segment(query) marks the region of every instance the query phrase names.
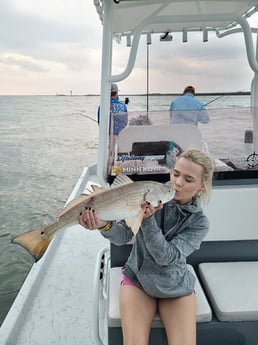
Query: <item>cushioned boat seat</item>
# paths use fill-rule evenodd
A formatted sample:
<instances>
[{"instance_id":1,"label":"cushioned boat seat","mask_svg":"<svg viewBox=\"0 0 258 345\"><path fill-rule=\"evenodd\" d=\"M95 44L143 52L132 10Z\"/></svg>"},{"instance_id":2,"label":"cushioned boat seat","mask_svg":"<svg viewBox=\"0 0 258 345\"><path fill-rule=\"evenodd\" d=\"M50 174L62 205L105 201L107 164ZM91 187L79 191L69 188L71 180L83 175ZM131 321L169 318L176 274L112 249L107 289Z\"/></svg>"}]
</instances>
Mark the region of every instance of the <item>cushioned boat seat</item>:
<instances>
[{"instance_id":1,"label":"cushioned boat seat","mask_svg":"<svg viewBox=\"0 0 258 345\"><path fill-rule=\"evenodd\" d=\"M216 315L220 321L251 321L258 320L258 262L230 262L208 263L200 263L199 268L200 278L203 283L205 290Z\"/></svg>"},{"instance_id":2,"label":"cushioned boat seat","mask_svg":"<svg viewBox=\"0 0 258 345\"><path fill-rule=\"evenodd\" d=\"M117 147L117 152L131 152L132 150L133 143L142 142L150 142L169 141L173 141L177 144L184 150L190 147L201 149L202 147L202 136L201 132L197 126L186 124L180 124L176 125L155 125L151 126L147 125L139 126L128 126L121 131L118 136Z\"/></svg>"},{"instance_id":3,"label":"cushioned boat seat","mask_svg":"<svg viewBox=\"0 0 258 345\"><path fill-rule=\"evenodd\" d=\"M109 289L109 295L108 318L108 323L109 327L121 327L120 313L119 308L119 293L120 285L122 278L121 267L114 267L116 268L111 268L110 272ZM196 279L196 283L195 288L197 299L197 322L207 322L211 321L212 315L210 307L196 275L192 267L193 266L188 265L188 269L195 275ZM157 314L153 322L153 327L163 327L162 322Z\"/></svg>"}]
</instances>

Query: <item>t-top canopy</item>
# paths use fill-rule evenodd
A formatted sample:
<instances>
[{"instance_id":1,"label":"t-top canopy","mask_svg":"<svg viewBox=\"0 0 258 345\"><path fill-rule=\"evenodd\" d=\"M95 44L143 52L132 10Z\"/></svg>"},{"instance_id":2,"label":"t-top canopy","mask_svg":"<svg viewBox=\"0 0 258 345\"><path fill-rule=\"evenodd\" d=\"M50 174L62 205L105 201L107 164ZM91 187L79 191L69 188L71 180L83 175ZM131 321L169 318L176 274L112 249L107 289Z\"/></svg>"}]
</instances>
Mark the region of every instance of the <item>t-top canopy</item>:
<instances>
[{"instance_id":1,"label":"t-top canopy","mask_svg":"<svg viewBox=\"0 0 258 345\"><path fill-rule=\"evenodd\" d=\"M237 25L235 19L241 17L249 17L255 12L258 7L258 0L211 0L146 0L113 0L113 35L126 35L133 34L136 29L141 25L145 28L140 31L149 32L170 32L203 30L203 28L210 30L225 30ZM103 15L106 2L111 0L93 0L101 21L103 20Z\"/></svg>"}]
</instances>

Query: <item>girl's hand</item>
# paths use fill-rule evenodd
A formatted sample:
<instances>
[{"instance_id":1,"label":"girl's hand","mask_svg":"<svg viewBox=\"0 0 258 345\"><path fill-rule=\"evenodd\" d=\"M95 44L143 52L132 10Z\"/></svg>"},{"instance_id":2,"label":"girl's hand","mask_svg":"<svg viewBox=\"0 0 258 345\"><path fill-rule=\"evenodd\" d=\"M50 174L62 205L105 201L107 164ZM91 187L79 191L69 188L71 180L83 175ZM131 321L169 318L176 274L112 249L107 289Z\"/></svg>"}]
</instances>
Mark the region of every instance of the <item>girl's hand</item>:
<instances>
[{"instance_id":1,"label":"girl's hand","mask_svg":"<svg viewBox=\"0 0 258 345\"><path fill-rule=\"evenodd\" d=\"M155 214L156 211L163 208L163 204L160 200L159 203L157 207L153 207L150 203L147 203L146 206L144 214L144 219L148 218Z\"/></svg>"},{"instance_id":2,"label":"girl's hand","mask_svg":"<svg viewBox=\"0 0 258 345\"><path fill-rule=\"evenodd\" d=\"M106 225L107 223L106 221L102 221L98 216L94 209L88 208L86 208L79 216L78 218L79 224L86 228L90 230L94 230L102 227Z\"/></svg>"}]
</instances>

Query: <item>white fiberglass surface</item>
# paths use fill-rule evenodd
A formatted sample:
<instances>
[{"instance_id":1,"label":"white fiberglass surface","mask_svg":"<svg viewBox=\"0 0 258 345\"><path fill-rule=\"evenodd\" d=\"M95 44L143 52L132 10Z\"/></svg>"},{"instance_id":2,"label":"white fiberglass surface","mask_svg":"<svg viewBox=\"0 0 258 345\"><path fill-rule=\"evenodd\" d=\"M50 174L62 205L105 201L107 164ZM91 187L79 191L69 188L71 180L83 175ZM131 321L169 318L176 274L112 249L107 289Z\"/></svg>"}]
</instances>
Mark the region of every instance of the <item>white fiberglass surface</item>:
<instances>
[{"instance_id":1,"label":"white fiberglass surface","mask_svg":"<svg viewBox=\"0 0 258 345\"><path fill-rule=\"evenodd\" d=\"M175 23L163 24L148 26L144 29L149 29L165 31L181 30L184 28L195 28L200 27L200 17L213 16L203 22L201 26L212 27L222 27L230 24L233 21L224 17L228 15L237 16L242 16L252 8L256 3L254 0L251 4L250 1L222 1L224 0L216 1L168 1L164 0L154 1L139 0L137 1L121 1L117 4L113 3L114 17L113 29L114 33L121 33L132 32L142 21L152 17L153 16L173 16ZM186 22L184 16L192 17L192 20L188 18ZM181 23L176 20L181 16ZM216 21L213 20L216 16Z\"/></svg>"}]
</instances>

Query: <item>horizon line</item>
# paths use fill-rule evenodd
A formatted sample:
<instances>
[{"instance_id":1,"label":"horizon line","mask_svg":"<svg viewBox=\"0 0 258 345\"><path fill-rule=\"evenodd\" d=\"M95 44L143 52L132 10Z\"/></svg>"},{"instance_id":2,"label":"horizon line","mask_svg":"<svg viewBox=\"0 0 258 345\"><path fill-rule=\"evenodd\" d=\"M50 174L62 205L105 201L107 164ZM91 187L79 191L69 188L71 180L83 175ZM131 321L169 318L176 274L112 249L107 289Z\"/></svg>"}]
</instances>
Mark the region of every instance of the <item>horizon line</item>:
<instances>
[{"instance_id":1,"label":"horizon line","mask_svg":"<svg viewBox=\"0 0 258 345\"><path fill-rule=\"evenodd\" d=\"M9 96L46 96L53 97L51 96L58 97L64 97L91 96L99 96L100 98L100 94L94 94L96 93L88 94L61 94L55 93L57 94L0 94L0 97ZM194 94L197 96L205 96L224 95L249 95L252 93L249 91L227 91L225 92L198 92ZM182 93L173 93L175 92L169 93L165 92L163 93L153 92L148 94L146 93L137 93L139 94L131 93L126 94L124 93L120 93L119 96L171 96L175 96L182 95Z\"/></svg>"}]
</instances>

